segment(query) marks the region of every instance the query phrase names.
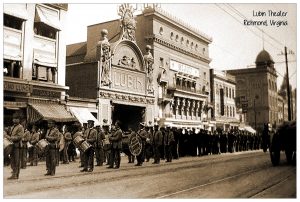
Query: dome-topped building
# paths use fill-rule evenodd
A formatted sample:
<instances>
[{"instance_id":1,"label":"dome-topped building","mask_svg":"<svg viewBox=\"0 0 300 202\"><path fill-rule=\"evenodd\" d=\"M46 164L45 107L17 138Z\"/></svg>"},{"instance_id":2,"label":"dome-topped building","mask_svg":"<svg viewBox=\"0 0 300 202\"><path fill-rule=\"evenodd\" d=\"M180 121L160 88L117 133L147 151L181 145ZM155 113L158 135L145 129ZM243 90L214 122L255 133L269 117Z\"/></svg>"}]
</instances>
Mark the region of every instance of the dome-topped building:
<instances>
[{"instance_id":1,"label":"dome-topped building","mask_svg":"<svg viewBox=\"0 0 300 202\"><path fill-rule=\"evenodd\" d=\"M244 99L247 104L247 107L243 109L246 114L246 119L250 126L251 126L261 132L265 123L269 123L274 124L278 123L278 115L277 92L277 75L276 71L274 67L274 61L269 52L263 49L263 50L259 52L255 60L256 68L247 68L230 70L226 71L236 77L236 96Z\"/></svg>"},{"instance_id":2,"label":"dome-topped building","mask_svg":"<svg viewBox=\"0 0 300 202\"><path fill-rule=\"evenodd\" d=\"M265 50L263 49L257 56L255 61L256 67L263 67L268 66L273 68L274 66L274 61L270 54Z\"/></svg>"}]
</instances>

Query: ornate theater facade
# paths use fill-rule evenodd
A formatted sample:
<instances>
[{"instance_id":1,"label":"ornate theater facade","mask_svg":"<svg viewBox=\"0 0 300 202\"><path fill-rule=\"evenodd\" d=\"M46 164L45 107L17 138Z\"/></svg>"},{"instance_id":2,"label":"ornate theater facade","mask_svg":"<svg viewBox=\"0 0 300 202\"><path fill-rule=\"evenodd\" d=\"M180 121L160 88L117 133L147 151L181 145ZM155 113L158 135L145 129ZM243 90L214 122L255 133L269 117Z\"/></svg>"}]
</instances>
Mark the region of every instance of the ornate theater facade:
<instances>
[{"instance_id":1,"label":"ornate theater facade","mask_svg":"<svg viewBox=\"0 0 300 202\"><path fill-rule=\"evenodd\" d=\"M88 110L102 123L103 119L107 119L109 123L113 123L117 120L121 121L124 131L129 128L137 129L139 122L156 123L163 125L170 125L174 127L199 128L207 124L210 118L210 74L208 45L212 42L211 38L180 21L156 6L145 7L140 15L134 16L134 8L127 4L123 4L119 8L118 13L121 19L92 25L87 27L87 42L67 45L66 85L70 86L68 106Z\"/></svg>"}]
</instances>

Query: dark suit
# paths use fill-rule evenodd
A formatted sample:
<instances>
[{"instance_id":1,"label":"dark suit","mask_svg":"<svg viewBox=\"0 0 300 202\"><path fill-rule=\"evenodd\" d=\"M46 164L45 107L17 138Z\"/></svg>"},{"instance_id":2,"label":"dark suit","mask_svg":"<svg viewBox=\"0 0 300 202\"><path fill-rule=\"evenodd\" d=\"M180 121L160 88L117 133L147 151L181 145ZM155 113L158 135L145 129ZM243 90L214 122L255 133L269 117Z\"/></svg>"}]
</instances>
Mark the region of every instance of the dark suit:
<instances>
[{"instance_id":1,"label":"dark suit","mask_svg":"<svg viewBox=\"0 0 300 202\"><path fill-rule=\"evenodd\" d=\"M159 131L154 131L153 139L152 143L153 142L154 159L154 163L157 163L157 165L160 161L160 152L163 142L163 137L162 132L158 130Z\"/></svg>"},{"instance_id":2,"label":"dark suit","mask_svg":"<svg viewBox=\"0 0 300 202\"><path fill-rule=\"evenodd\" d=\"M119 128L115 128L117 129L113 132L111 137L109 138L112 143L111 155L110 166L108 167L113 167L114 163L116 164L116 168L119 168L120 166L121 157L120 154L122 147L122 130Z\"/></svg>"},{"instance_id":3,"label":"dark suit","mask_svg":"<svg viewBox=\"0 0 300 202\"><path fill-rule=\"evenodd\" d=\"M10 139L13 143L13 148L11 154L11 160L12 176L16 178L19 178L20 168L20 156L21 140L24 134L24 129L22 125L20 124L16 125L15 125L12 127Z\"/></svg>"},{"instance_id":4,"label":"dark suit","mask_svg":"<svg viewBox=\"0 0 300 202\"><path fill-rule=\"evenodd\" d=\"M172 160L172 147L175 141L173 132L170 130L168 131L166 131L165 134L164 140L165 152L166 160L167 162L171 162Z\"/></svg>"}]
</instances>

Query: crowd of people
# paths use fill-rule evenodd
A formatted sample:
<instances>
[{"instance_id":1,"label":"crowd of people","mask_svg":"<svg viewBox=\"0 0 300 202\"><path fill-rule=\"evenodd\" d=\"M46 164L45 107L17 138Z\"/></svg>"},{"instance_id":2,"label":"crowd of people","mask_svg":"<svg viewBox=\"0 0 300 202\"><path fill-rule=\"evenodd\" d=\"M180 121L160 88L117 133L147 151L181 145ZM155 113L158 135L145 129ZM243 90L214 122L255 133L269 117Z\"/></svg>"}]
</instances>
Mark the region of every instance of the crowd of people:
<instances>
[{"instance_id":1,"label":"crowd of people","mask_svg":"<svg viewBox=\"0 0 300 202\"><path fill-rule=\"evenodd\" d=\"M116 169L120 168L121 156L122 151L128 156L128 163L138 162L134 166L142 166L144 162L149 162L153 157L153 164L160 164L161 159L170 162L174 159L186 156L199 156L261 149L262 147L262 140L259 134L238 130L231 130L225 131L218 129L212 132L204 129L197 130L193 128L189 130L180 128L173 128L169 126L160 126L157 124L152 125L145 123L140 123L137 130L129 128L127 132L121 130L121 124L118 120L112 125L107 124L107 120L103 120L103 126L94 126L94 120L88 120L87 124L81 125L79 122L66 124L57 123L53 120L47 120L47 127L40 127L36 124L29 124L24 127L20 122L20 117L17 115L13 115L13 126L4 128L4 138L11 142L11 151L8 153L4 152L4 165L11 165L12 171L12 176L7 179L19 179L20 168L24 170L27 166L37 166L40 161L46 161L46 175L54 176L56 168L60 163L67 164L74 162L79 158L81 172L93 172L95 166L102 166L106 163L108 169L112 168ZM139 152L135 157L130 150L130 141L134 137L138 137L139 141ZM77 150L81 151L78 158L77 155Z\"/></svg>"}]
</instances>

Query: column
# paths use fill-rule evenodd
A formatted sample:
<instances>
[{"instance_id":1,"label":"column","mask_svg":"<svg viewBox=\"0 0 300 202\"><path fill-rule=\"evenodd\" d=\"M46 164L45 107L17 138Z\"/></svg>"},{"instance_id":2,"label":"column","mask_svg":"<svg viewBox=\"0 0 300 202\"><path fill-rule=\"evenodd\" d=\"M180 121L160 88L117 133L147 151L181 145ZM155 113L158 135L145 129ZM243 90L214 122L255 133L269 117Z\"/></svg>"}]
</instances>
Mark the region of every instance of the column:
<instances>
[{"instance_id":1,"label":"column","mask_svg":"<svg viewBox=\"0 0 300 202\"><path fill-rule=\"evenodd\" d=\"M184 98L182 98L181 103L181 109L180 107L181 113L181 118L184 119L185 119L185 114L184 114L186 103L186 99Z\"/></svg>"}]
</instances>

